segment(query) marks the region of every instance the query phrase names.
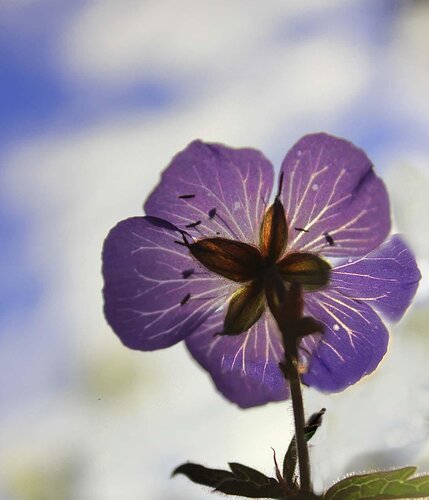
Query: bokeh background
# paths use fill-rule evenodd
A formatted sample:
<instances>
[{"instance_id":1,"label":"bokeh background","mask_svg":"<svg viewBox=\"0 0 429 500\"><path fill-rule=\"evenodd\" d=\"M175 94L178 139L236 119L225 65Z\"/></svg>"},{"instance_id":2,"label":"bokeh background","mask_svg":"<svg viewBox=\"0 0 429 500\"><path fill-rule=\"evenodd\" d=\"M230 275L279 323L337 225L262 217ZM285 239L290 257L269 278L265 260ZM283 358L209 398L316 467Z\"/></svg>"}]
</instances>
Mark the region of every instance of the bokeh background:
<instances>
[{"instance_id":1,"label":"bokeh background","mask_svg":"<svg viewBox=\"0 0 429 500\"><path fill-rule=\"evenodd\" d=\"M241 461L273 474L272 445L281 457L292 432L291 410L287 402L243 411L221 398L208 377L190 358L183 345L152 353L131 352L121 345L105 322L102 312L100 258L102 242L110 227L123 218L141 213L141 205L172 156L195 138L261 149L277 166L290 146L303 134L323 130L349 139L365 149L390 189L395 225L415 250L424 276L414 304L400 324L391 327L391 346L379 370L342 394L329 395L305 391L307 412L327 407L326 421L311 446L315 484L321 489L349 471L414 464L429 471L429 335L428 294L429 248L429 2L408 0L179 0L0 0L0 500L200 500L212 494L182 478L169 479L172 469L187 459L222 468L228 461Z\"/></svg>"}]
</instances>

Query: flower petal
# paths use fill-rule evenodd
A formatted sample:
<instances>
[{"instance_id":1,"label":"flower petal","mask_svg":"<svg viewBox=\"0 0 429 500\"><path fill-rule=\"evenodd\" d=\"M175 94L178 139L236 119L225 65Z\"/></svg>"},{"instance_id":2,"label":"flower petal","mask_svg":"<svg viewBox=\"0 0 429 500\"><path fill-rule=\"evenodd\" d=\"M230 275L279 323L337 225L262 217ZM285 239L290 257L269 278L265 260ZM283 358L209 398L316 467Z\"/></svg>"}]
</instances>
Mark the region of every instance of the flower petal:
<instances>
[{"instance_id":1,"label":"flower petal","mask_svg":"<svg viewBox=\"0 0 429 500\"><path fill-rule=\"evenodd\" d=\"M233 149L217 144L207 144L200 141L194 141L186 149L175 156L169 166L162 175L161 182L149 197L144 207L146 213L168 220L182 229L186 229L197 237L209 237L220 236L245 242L257 244L259 237L259 227L273 186L273 168L270 162L258 151L250 149Z\"/></svg>"},{"instance_id":2,"label":"flower petal","mask_svg":"<svg viewBox=\"0 0 429 500\"><path fill-rule=\"evenodd\" d=\"M334 290L330 289L323 291L306 295L306 313L325 324L325 329L311 355L307 373L303 377L303 382L322 391L337 392L356 382L361 378L375 370L387 350L388 338L388 333L380 318L367 304L354 301Z\"/></svg>"},{"instance_id":3,"label":"flower petal","mask_svg":"<svg viewBox=\"0 0 429 500\"><path fill-rule=\"evenodd\" d=\"M371 162L364 152L345 140L321 133L305 136L290 150L283 162L282 167L284 178L282 198L290 230L289 239L291 250L317 252L332 256L361 256L371 251L384 241L390 228L389 206L387 193L383 182L374 174Z\"/></svg>"},{"instance_id":4,"label":"flower petal","mask_svg":"<svg viewBox=\"0 0 429 500\"><path fill-rule=\"evenodd\" d=\"M210 373L218 390L227 398L241 407L246 408L264 404L271 401L279 401L288 398L288 388L278 364L284 357L283 350L279 336L275 333L277 328L271 316L266 314L245 333L234 337L226 336L213 336L223 328L223 313L220 311L208 319L198 330L186 339L186 344L194 358Z\"/></svg>"},{"instance_id":5,"label":"flower petal","mask_svg":"<svg viewBox=\"0 0 429 500\"><path fill-rule=\"evenodd\" d=\"M395 235L374 251L362 258L353 262L336 267L331 271L331 286L342 293L357 300L368 303L390 320L398 321L404 314L416 292L421 276L413 255L400 236Z\"/></svg>"},{"instance_id":6,"label":"flower petal","mask_svg":"<svg viewBox=\"0 0 429 500\"><path fill-rule=\"evenodd\" d=\"M167 347L181 340L194 331L222 304L234 289L230 282L207 271L195 259L191 257L187 248L181 244L181 235L173 225L153 217L136 217L123 220L111 230L104 243L103 255L104 297L105 302L104 309L108 322L124 344L133 349L152 350Z\"/></svg>"}]
</instances>

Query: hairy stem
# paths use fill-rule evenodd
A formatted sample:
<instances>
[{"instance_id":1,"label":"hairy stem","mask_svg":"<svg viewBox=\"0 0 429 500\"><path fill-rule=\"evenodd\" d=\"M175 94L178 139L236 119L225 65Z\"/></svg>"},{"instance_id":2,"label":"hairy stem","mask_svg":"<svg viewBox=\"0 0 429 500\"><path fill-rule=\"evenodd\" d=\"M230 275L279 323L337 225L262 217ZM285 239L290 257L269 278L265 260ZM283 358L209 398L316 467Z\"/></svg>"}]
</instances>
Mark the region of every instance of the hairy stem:
<instances>
[{"instance_id":1,"label":"hairy stem","mask_svg":"<svg viewBox=\"0 0 429 500\"><path fill-rule=\"evenodd\" d=\"M308 449L304 431L305 427L305 418L300 378L298 371L298 361L296 353L290 354L290 350L286 348L285 357L285 367L289 383L293 408L295 431L295 435L297 450L300 479L300 488L302 491L311 492L310 470L310 466Z\"/></svg>"},{"instance_id":2,"label":"hairy stem","mask_svg":"<svg viewBox=\"0 0 429 500\"><path fill-rule=\"evenodd\" d=\"M305 435L305 419L300 377L298 369L298 343L301 337L303 324L303 296L301 286L295 283L291 285L290 290L285 289L282 282L278 280L271 288L272 293L267 295L270 310L275 318L282 335L285 354L285 360L281 366L287 382L289 383L294 415L295 435L300 476L300 489L304 492L311 492L310 469L309 455ZM274 279L278 278L274 274Z\"/></svg>"}]
</instances>

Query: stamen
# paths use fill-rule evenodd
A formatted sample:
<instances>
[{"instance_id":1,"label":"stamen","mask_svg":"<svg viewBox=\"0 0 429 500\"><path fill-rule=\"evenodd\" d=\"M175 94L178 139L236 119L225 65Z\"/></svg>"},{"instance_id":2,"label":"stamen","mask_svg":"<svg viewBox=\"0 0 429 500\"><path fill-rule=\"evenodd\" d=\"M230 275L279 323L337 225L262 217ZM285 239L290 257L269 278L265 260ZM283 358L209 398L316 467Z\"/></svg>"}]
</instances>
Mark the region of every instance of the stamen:
<instances>
[{"instance_id":1,"label":"stamen","mask_svg":"<svg viewBox=\"0 0 429 500\"><path fill-rule=\"evenodd\" d=\"M191 296L191 294L189 293L187 293L184 298L180 301L180 305L182 306L186 304L189 300Z\"/></svg>"},{"instance_id":2,"label":"stamen","mask_svg":"<svg viewBox=\"0 0 429 500\"><path fill-rule=\"evenodd\" d=\"M282 190L283 182L284 173L283 170L280 174L279 181L278 190L276 195L276 199L279 198L280 195Z\"/></svg>"},{"instance_id":3,"label":"stamen","mask_svg":"<svg viewBox=\"0 0 429 500\"><path fill-rule=\"evenodd\" d=\"M192 237L188 232L184 231L180 231L181 236L182 234L183 241L174 240L174 243L187 247L189 247L190 243L188 242L187 237L188 237L193 241L194 241Z\"/></svg>"},{"instance_id":4,"label":"stamen","mask_svg":"<svg viewBox=\"0 0 429 500\"><path fill-rule=\"evenodd\" d=\"M236 240L240 240L240 239L234 231L224 219L216 212L215 213L213 217L213 218L216 217L219 219L230 232L234 237ZM218 234L217 232L216 234Z\"/></svg>"},{"instance_id":5,"label":"stamen","mask_svg":"<svg viewBox=\"0 0 429 500\"><path fill-rule=\"evenodd\" d=\"M187 194L185 195L181 195L177 197L180 199L191 199L195 197L195 195L193 194Z\"/></svg>"},{"instance_id":6,"label":"stamen","mask_svg":"<svg viewBox=\"0 0 429 500\"><path fill-rule=\"evenodd\" d=\"M192 241L193 239L192 237L188 232L184 231L180 231L181 234L183 239L183 243L187 248L190 245L187 239L188 236Z\"/></svg>"},{"instance_id":7,"label":"stamen","mask_svg":"<svg viewBox=\"0 0 429 500\"><path fill-rule=\"evenodd\" d=\"M307 233L310 231L304 228L299 227L295 227L294 229L301 232L305 232Z\"/></svg>"},{"instance_id":8,"label":"stamen","mask_svg":"<svg viewBox=\"0 0 429 500\"><path fill-rule=\"evenodd\" d=\"M240 240L240 239L230 226L217 212L217 209L218 208L214 207L208 211L208 216L210 220L212 220L216 217L221 221L223 225L227 228L234 237L235 239ZM217 231L215 235L220 235L221 233Z\"/></svg>"},{"instance_id":9,"label":"stamen","mask_svg":"<svg viewBox=\"0 0 429 500\"><path fill-rule=\"evenodd\" d=\"M185 226L187 228L195 228L201 224L201 220L199 220L193 223L191 223Z\"/></svg>"},{"instance_id":10,"label":"stamen","mask_svg":"<svg viewBox=\"0 0 429 500\"><path fill-rule=\"evenodd\" d=\"M217 212L217 209L218 208L214 207L208 211L208 216L210 220L212 220L216 217L221 221L223 225L227 228L234 237L234 238L238 240L240 239L234 231L230 226ZM215 235L221 235L220 231L216 231ZM188 227L190 226L185 226Z\"/></svg>"},{"instance_id":11,"label":"stamen","mask_svg":"<svg viewBox=\"0 0 429 500\"><path fill-rule=\"evenodd\" d=\"M326 241L329 245L330 246L334 246L335 244L334 240L331 235L327 232L324 232L323 234L325 237Z\"/></svg>"},{"instance_id":12,"label":"stamen","mask_svg":"<svg viewBox=\"0 0 429 500\"><path fill-rule=\"evenodd\" d=\"M192 275L194 274L194 269L188 269L183 271L182 270L182 275L183 279L187 279L188 278Z\"/></svg>"}]
</instances>

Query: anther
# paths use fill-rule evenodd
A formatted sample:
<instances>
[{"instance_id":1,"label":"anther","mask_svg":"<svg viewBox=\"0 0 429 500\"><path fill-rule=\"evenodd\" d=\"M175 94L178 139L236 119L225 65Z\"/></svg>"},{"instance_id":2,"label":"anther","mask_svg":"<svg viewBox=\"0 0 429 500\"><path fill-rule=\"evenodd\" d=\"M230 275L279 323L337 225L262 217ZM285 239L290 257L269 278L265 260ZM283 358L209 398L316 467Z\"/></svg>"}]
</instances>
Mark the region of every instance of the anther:
<instances>
[{"instance_id":1,"label":"anther","mask_svg":"<svg viewBox=\"0 0 429 500\"><path fill-rule=\"evenodd\" d=\"M221 222L238 241L239 238L235 233L228 223L217 213L217 211L216 206L208 211L208 216L210 220L214 219L216 216ZM216 231L216 235L220 235L221 233Z\"/></svg>"},{"instance_id":2,"label":"anther","mask_svg":"<svg viewBox=\"0 0 429 500\"><path fill-rule=\"evenodd\" d=\"M185 226L187 228L195 228L201 224L201 220L199 220L193 223L191 223Z\"/></svg>"},{"instance_id":3,"label":"anther","mask_svg":"<svg viewBox=\"0 0 429 500\"><path fill-rule=\"evenodd\" d=\"M330 246L334 246L335 244L334 240L331 235L327 232L324 232L323 234L326 240L326 241L329 245Z\"/></svg>"},{"instance_id":4,"label":"anther","mask_svg":"<svg viewBox=\"0 0 429 500\"><path fill-rule=\"evenodd\" d=\"M191 296L191 294L189 293L187 293L180 302L181 307L182 306L186 304L189 300Z\"/></svg>"},{"instance_id":5,"label":"anther","mask_svg":"<svg viewBox=\"0 0 429 500\"><path fill-rule=\"evenodd\" d=\"M294 229L301 232L305 232L307 233L310 231L304 228L299 227L295 227Z\"/></svg>"},{"instance_id":6,"label":"anther","mask_svg":"<svg viewBox=\"0 0 429 500\"><path fill-rule=\"evenodd\" d=\"M193 274L194 274L194 269L188 269L183 271L182 270L182 275L183 279L187 279L188 278Z\"/></svg>"}]
</instances>

